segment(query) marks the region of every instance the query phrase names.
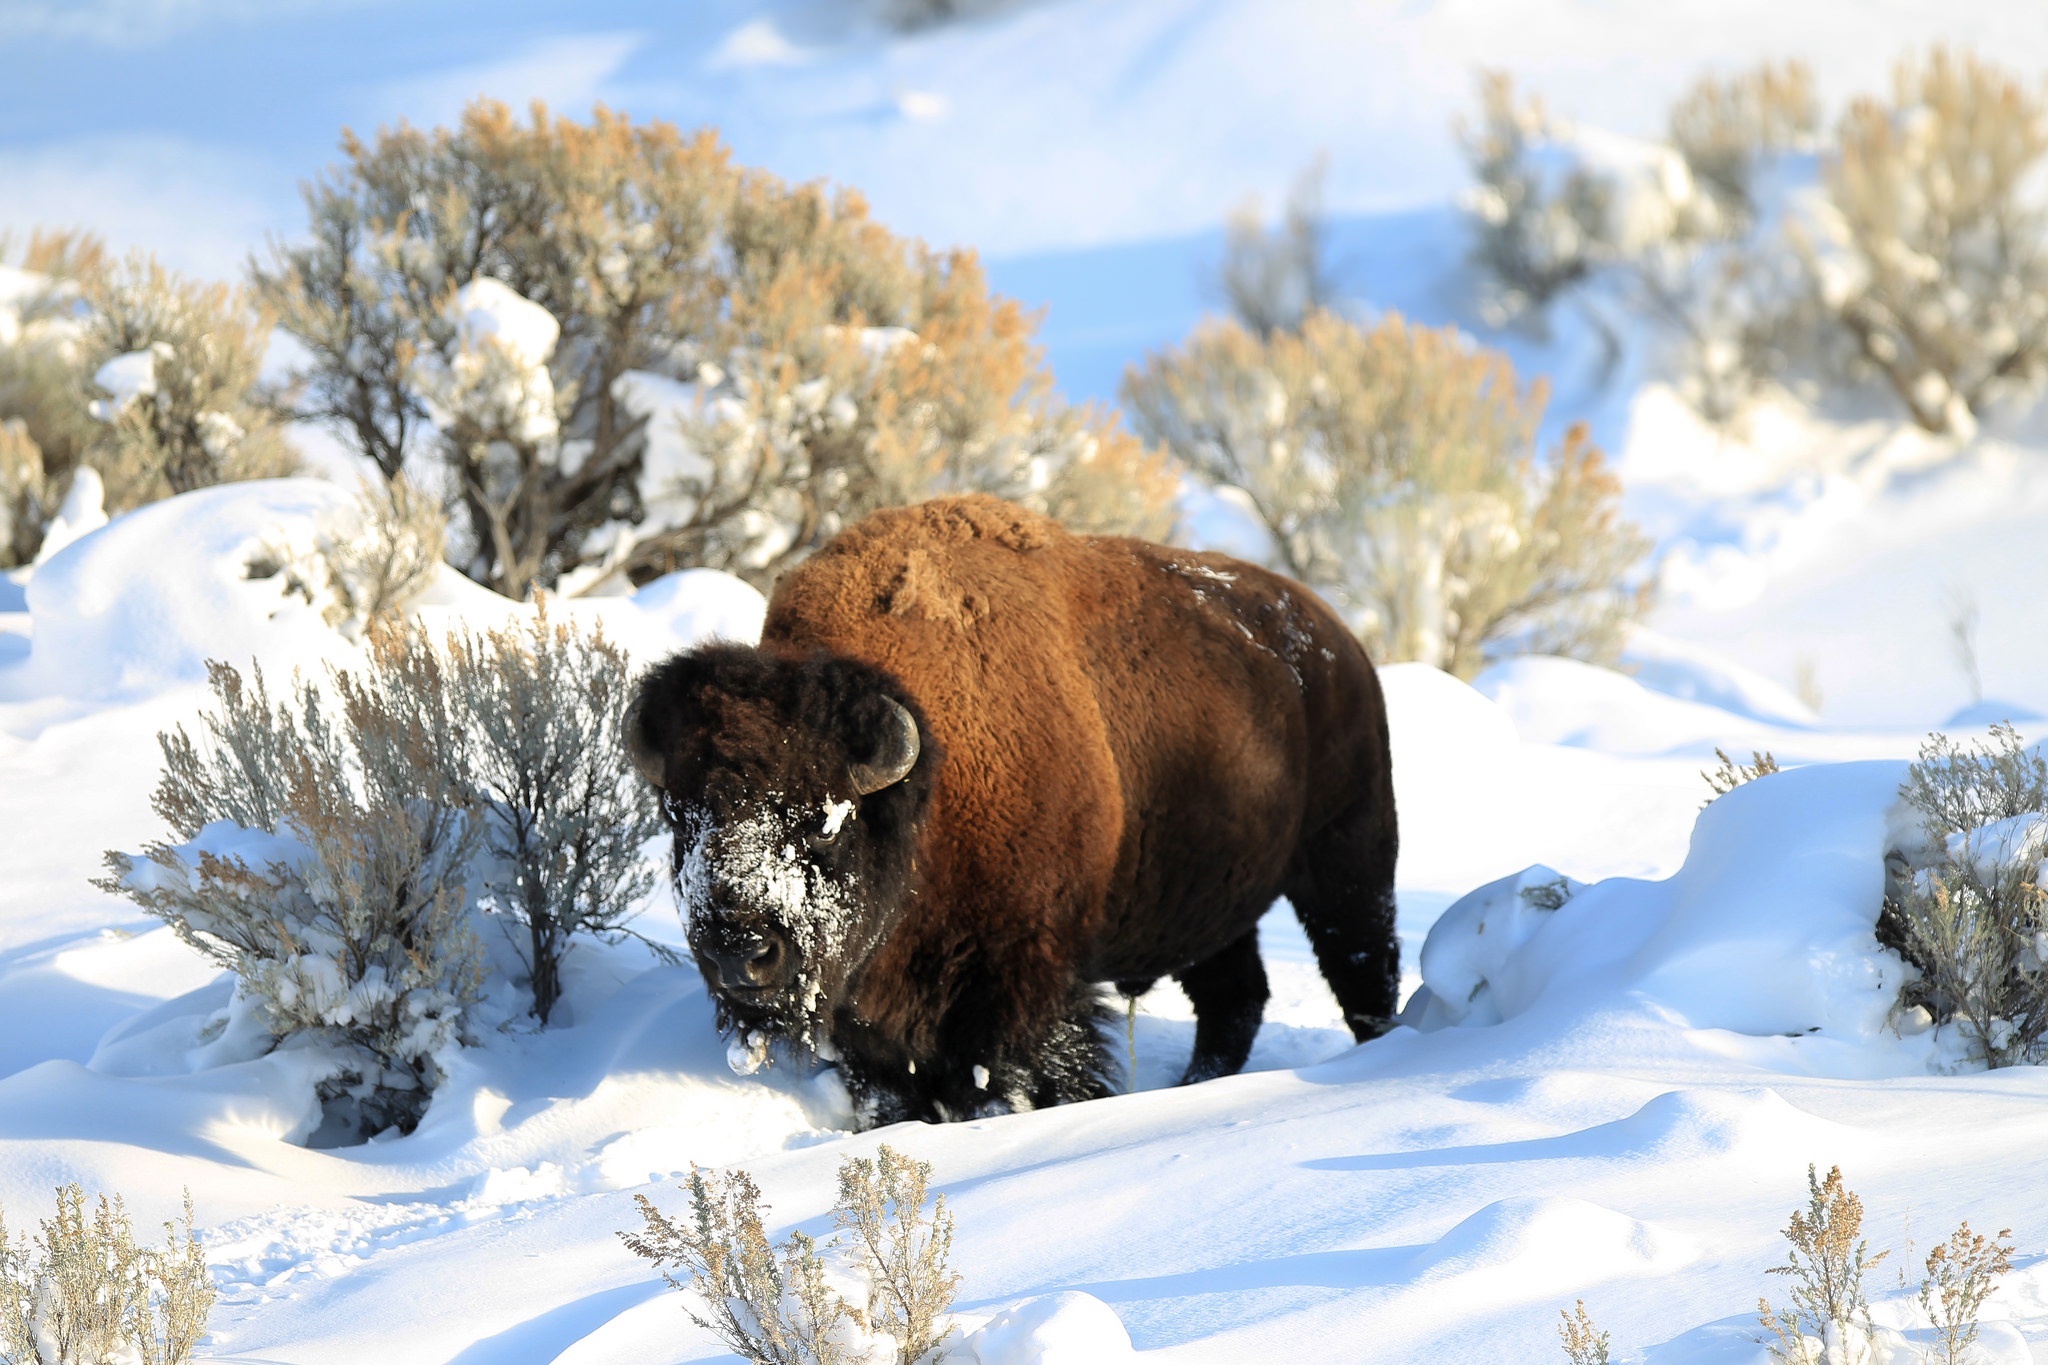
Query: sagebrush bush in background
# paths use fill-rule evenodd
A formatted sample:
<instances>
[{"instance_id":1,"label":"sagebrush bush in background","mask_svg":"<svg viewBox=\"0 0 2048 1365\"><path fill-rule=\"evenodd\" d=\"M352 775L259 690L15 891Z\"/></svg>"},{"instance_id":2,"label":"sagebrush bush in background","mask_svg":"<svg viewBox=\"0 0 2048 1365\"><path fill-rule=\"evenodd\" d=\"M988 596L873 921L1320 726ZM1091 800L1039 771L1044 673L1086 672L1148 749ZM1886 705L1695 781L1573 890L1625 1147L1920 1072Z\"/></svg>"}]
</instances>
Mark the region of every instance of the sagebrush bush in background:
<instances>
[{"instance_id":1,"label":"sagebrush bush in background","mask_svg":"<svg viewBox=\"0 0 2048 1365\"><path fill-rule=\"evenodd\" d=\"M197 949L231 970L272 1036L326 1043L336 1051L335 1071L320 1086L330 1113L366 1134L416 1125L482 986L481 952L468 916L470 865L482 839L482 824L463 781L462 719L450 696L435 656L377 635L370 669L333 674L333 697L304 679L273 701L258 670L248 682L226 663L208 665L214 704L196 740L181 726L160 736L166 764L152 803L176 837L150 845L143 856L109 852L102 889L136 901Z\"/></svg>"},{"instance_id":2,"label":"sagebrush bush in background","mask_svg":"<svg viewBox=\"0 0 2048 1365\"><path fill-rule=\"evenodd\" d=\"M152 257L131 254L122 264L93 273L82 285L86 350L96 363L90 382L99 395L89 412L108 428L90 456L106 484L108 510L115 513L180 492L231 481L292 473L298 464L260 387L260 372L272 322L244 291L221 284L205 285L167 270Z\"/></svg>"},{"instance_id":3,"label":"sagebrush bush in background","mask_svg":"<svg viewBox=\"0 0 2048 1365\"><path fill-rule=\"evenodd\" d=\"M1181 348L1158 355L1126 376L1124 395L1141 432L1163 443L1206 483L1240 491L1271 534L1278 568L1328 596L1380 661L1423 660L1467 678L1484 666L1489 649L1507 646L1601 660L1612 658L1622 626L1640 609L1641 598L1625 581L1648 544L1619 514L1620 486L1582 428L1574 427L1548 458L1538 458L1535 433L1546 397L1542 385L1521 389L1505 356L1472 348L1455 330L1415 327L1392 315L1369 330L1331 313L1318 313L1299 330L1262 338L1234 322L1205 325Z\"/></svg>"},{"instance_id":4,"label":"sagebrush bush in background","mask_svg":"<svg viewBox=\"0 0 2048 1365\"><path fill-rule=\"evenodd\" d=\"M1459 138L1477 184L1464 200L1475 230L1474 261L1489 291L1483 302L1494 319L1504 322L1525 313L1541 315L1555 297L1587 276L1604 257L1603 227L1607 211L1599 183L1557 154L1554 124L1540 97L1520 95L1508 73L1488 70L1479 75L1480 116L1475 126L1459 125Z\"/></svg>"},{"instance_id":5,"label":"sagebrush bush in background","mask_svg":"<svg viewBox=\"0 0 2048 1365\"><path fill-rule=\"evenodd\" d=\"M1712 197L1721 218L1715 229L1722 235L1732 235L1758 212L1756 181L1761 162L1774 155L1813 147L1820 129L1821 110L1813 71L1804 62L1767 62L1727 78L1708 76L1697 82L1674 104L1668 119L1670 143L1683 156L1696 186Z\"/></svg>"},{"instance_id":6,"label":"sagebrush bush in background","mask_svg":"<svg viewBox=\"0 0 2048 1365\"><path fill-rule=\"evenodd\" d=\"M925 1214L930 1168L883 1145L873 1160L849 1158L841 1164L835 1219L842 1241L824 1246L796 1231L777 1248L767 1240L758 1186L745 1171L728 1171L723 1181L695 1167L686 1186L691 1205L683 1218L671 1220L645 1196L636 1196L645 1225L642 1231L619 1234L629 1249L659 1267L666 1283L701 1300L712 1315L708 1320L690 1309L693 1322L717 1335L723 1345L755 1365L842 1365L873 1360L875 1350L890 1348L897 1365L916 1365L947 1334L959 1277L948 1266L953 1224L942 1194ZM850 1251L850 1265L833 1259Z\"/></svg>"},{"instance_id":7,"label":"sagebrush bush in background","mask_svg":"<svg viewBox=\"0 0 2048 1365\"><path fill-rule=\"evenodd\" d=\"M1993 1067L2040 1060L2048 1034L2048 893L2041 888L2041 863L2048 854L2048 762L2027 749L2011 725L1992 726L1989 742L1975 741L1966 749L1937 733L1923 745L1900 795L1919 820L1922 844L1888 852L1886 896L1878 936L1920 971L1902 992L1901 1004L1924 1006L1937 1022L1959 1022L1980 1060Z\"/></svg>"},{"instance_id":8,"label":"sagebrush bush in background","mask_svg":"<svg viewBox=\"0 0 2048 1365\"><path fill-rule=\"evenodd\" d=\"M457 631L447 639L447 678L467 755L465 766L483 816L484 841L494 860L482 886L494 909L523 930L520 951L528 970L535 1014L545 1024L561 992L561 964L579 935L614 941L631 934L627 922L656 882L652 864L641 857L642 847L664 829L653 789L629 768L622 731L630 678L627 658L598 630L588 633L549 618L544 605L530 621L479 634ZM660 956L673 957L669 949L649 944ZM429 648L417 635L407 647Z\"/></svg>"},{"instance_id":9,"label":"sagebrush bush in background","mask_svg":"<svg viewBox=\"0 0 2048 1365\"><path fill-rule=\"evenodd\" d=\"M1841 120L1826 179L1843 240L1817 245L1821 290L1832 312L1855 340L1862 361L1891 387L1916 423L1931 431L1965 432L2000 394L2032 393L2048 371L2048 200L2043 200L2042 171L2048 152L2048 105L2039 86L1974 55L1938 47L1897 65L1892 99L1858 98Z\"/></svg>"},{"instance_id":10,"label":"sagebrush bush in background","mask_svg":"<svg viewBox=\"0 0 2048 1365\"><path fill-rule=\"evenodd\" d=\"M1328 226L1322 206L1323 163L1319 161L1297 179L1278 223L1267 228L1256 200L1245 205L1228 221L1224 256L1218 268L1216 282L1233 316L1262 336L1299 327L1310 314L1336 305L1338 289L1328 258Z\"/></svg>"},{"instance_id":11,"label":"sagebrush bush in background","mask_svg":"<svg viewBox=\"0 0 2048 1365\"><path fill-rule=\"evenodd\" d=\"M937 253L875 224L860 198L737 168L716 138L599 111L588 125L536 111L527 124L496 103L475 103L454 129L382 131L373 144L345 137L346 162L308 192L312 243L282 250L256 275L261 293L310 354L302 414L329 422L390 477L414 455L446 472L456 504L455 564L507 596L621 573L638 580L693 564L730 569L761 584L869 510L955 489L983 488L1049 507L1074 478L1119 486L1105 504L1126 530L1163 530L1173 487L1160 465L1110 419L1060 405L1030 343L1031 322L1013 302L993 298L971 253Z\"/></svg>"},{"instance_id":12,"label":"sagebrush bush in background","mask_svg":"<svg viewBox=\"0 0 2048 1365\"><path fill-rule=\"evenodd\" d=\"M1708 784L1713 794L1704 805L1746 783L1781 770L1773 756L1767 751L1752 750L1752 763L1743 764L1734 760L1717 746L1714 751L1721 764L1716 770L1702 770L1701 776Z\"/></svg>"},{"instance_id":13,"label":"sagebrush bush in background","mask_svg":"<svg viewBox=\"0 0 2048 1365\"><path fill-rule=\"evenodd\" d=\"M76 1183L57 1189L54 1217L43 1221L32 1244L25 1233L10 1243L0 1210L0 1365L187 1365L204 1335L216 1294L203 1249L196 1235L190 1194L185 1195L182 1222L165 1223L166 1244L161 1250L138 1246L120 1197L99 1196L89 1217L86 1193Z\"/></svg>"},{"instance_id":14,"label":"sagebrush bush in background","mask_svg":"<svg viewBox=\"0 0 2048 1365\"><path fill-rule=\"evenodd\" d=\"M102 433L89 414L89 355L78 314L80 283L106 268L98 239L80 234L38 233L28 241L20 266L39 286L0 308L0 569L32 562L69 488L73 472L86 462L86 452ZM0 263L9 255L6 242L0 239Z\"/></svg>"},{"instance_id":15,"label":"sagebrush bush in background","mask_svg":"<svg viewBox=\"0 0 2048 1365\"><path fill-rule=\"evenodd\" d=\"M251 579L279 578L285 591L317 606L325 620L353 641L372 629L397 626L413 603L427 590L443 558L447 520L438 502L419 492L403 474L389 482L365 479L353 506L344 514L323 519L311 545L266 544L245 567Z\"/></svg>"}]
</instances>

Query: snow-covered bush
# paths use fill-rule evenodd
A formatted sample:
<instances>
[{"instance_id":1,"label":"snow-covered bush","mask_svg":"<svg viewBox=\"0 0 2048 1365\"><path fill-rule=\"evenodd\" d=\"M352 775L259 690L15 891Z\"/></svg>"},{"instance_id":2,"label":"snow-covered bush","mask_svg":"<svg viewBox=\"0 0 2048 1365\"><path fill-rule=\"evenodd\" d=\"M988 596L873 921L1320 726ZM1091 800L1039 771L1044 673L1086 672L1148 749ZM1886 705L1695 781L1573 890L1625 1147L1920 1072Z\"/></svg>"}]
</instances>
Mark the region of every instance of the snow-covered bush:
<instances>
[{"instance_id":1,"label":"snow-covered bush","mask_svg":"<svg viewBox=\"0 0 2048 1365\"><path fill-rule=\"evenodd\" d=\"M1900 794L1913 826L1887 856L1887 889L1879 937L1919 969L1920 976L1903 991L1901 1004L1926 1008L1937 1022L1958 1022L1981 1060L1993 1067L2041 1060L2048 1035L2048 897L2043 862L2048 856L2048 764L2008 725L1996 725L1989 740L1964 749L1938 733L1924 744Z\"/></svg>"},{"instance_id":2,"label":"snow-covered bush","mask_svg":"<svg viewBox=\"0 0 2048 1365\"><path fill-rule=\"evenodd\" d=\"M2044 201L2044 157L2048 157L2048 104L2038 86L1973 55L1936 47L1923 58L1903 60L1895 70L1892 100L1857 99L1841 120L1826 179L1837 218L1829 235L1810 244L1823 299L1856 342L1862 361L1891 387L1916 423L1931 431L1966 432L2000 394L2032 391L2048 373L2048 201Z\"/></svg>"},{"instance_id":3,"label":"snow-covered bush","mask_svg":"<svg viewBox=\"0 0 2048 1365\"><path fill-rule=\"evenodd\" d=\"M1464 201L1475 228L1474 260L1491 292L1484 301L1490 314L1504 322L1526 312L1540 314L1556 296L1588 275L1607 250L1602 231L1609 209L1602 186L1560 146L1560 131L1539 97L1520 95L1508 73L1488 70L1479 76L1480 116L1476 127L1459 125L1460 140L1477 183Z\"/></svg>"},{"instance_id":4,"label":"snow-covered bush","mask_svg":"<svg viewBox=\"0 0 2048 1365\"><path fill-rule=\"evenodd\" d=\"M310 548L270 544L246 566L250 579L281 577L287 591L319 607L325 620L353 640L372 627L395 625L431 583L444 553L447 525L443 509L402 475L388 482L365 480L354 504L342 515L327 518Z\"/></svg>"},{"instance_id":5,"label":"snow-covered bush","mask_svg":"<svg viewBox=\"0 0 2048 1365\"><path fill-rule=\"evenodd\" d=\"M31 562L39 551L44 531L64 499L71 478L102 429L88 416L87 355L77 314L80 280L105 269L98 241L83 235L38 233L28 243L19 268L0 261L0 569Z\"/></svg>"},{"instance_id":6,"label":"snow-covered bush","mask_svg":"<svg viewBox=\"0 0 2048 1365\"><path fill-rule=\"evenodd\" d=\"M599 111L588 125L537 112L522 124L500 104L477 102L452 130L387 129L371 144L349 137L345 164L308 192L312 241L280 250L256 275L261 292L308 353L302 415L328 421L390 477L412 456L443 470L457 509L453 561L472 577L514 598L573 574L579 587L616 574L640 580L692 564L733 569L762 584L863 512L954 488L986 488L1052 506L1074 481L1119 481L1115 529L1162 530L1173 488L1157 460L1108 420L1058 404L1031 345L1031 322L1014 303L992 298L971 254L934 252L873 223L862 200L735 167L717 138Z\"/></svg>"},{"instance_id":7,"label":"snow-covered bush","mask_svg":"<svg viewBox=\"0 0 2048 1365\"><path fill-rule=\"evenodd\" d=\"M243 291L188 280L139 255L110 266L92 238L58 234L32 238L23 268L0 265L0 522L0 568L31 561L83 467L97 471L106 511L117 514L179 492L222 482L289 474L297 464L258 377L271 325Z\"/></svg>"},{"instance_id":8,"label":"snow-covered bush","mask_svg":"<svg viewBox=\"0 0 2048 1365\"><path fill-rule=\"evenodd\" d=\"M95 365L90 384L99 394L88 410L107 429L89 457L105 481L109 511L117 512L174 494L227 481L282 476L296 468L296 457L284 439L279 420L260 390L260 372L272 325L242 290L192 281L164 268L153 258L133 254L123 263L83 280L84 344Z\"/></svg>"},{"instance_id":9,"label":"snow-covered bush","mask_svg":"<svg viewBox=\"0 0 2048 1365\"><path fill-rule=\"evenodd\" d=\"M616 940L631 933L626 924L656 879L641 847L664 828L652 789L630 770L622 735L629 676L627 657L598 630L588 633L549 618L544 604L531 621L480 634L456 631L446 640L445 673L465 752L463 767L484 818L484 841L493 858L481 881L487 906L519 927L519 946L531 984L534 1014L545 1024L561 991L561 964L578 935ZM423 634L413 634L402 647L428 650Z\"/></svg>"},{"instance_id":10,"label":"snow-covered bush","mask_svg":"<svg viewBox=\"0 0 2048 1365\"><path fill-rule=\"evenodd\" d=\"M687 1187L691 1202L685 1218L671 1219L642 1194L635 1197L646 1225L641 1232L619 1234L629 1249L660 1267L666 1283L701 1300L712 1317L690 1316L699 1326L715 1333L723 1345L754 1365L915 1365L946 1335L959 1277L948 1266L953 1222L941 1194L925 1213L930 1167L883 1146L873 1160L849 1158L841 1164L835 1220L842 1237L824 1247L800 1230L773 1248L764 1229L759 1189L745 1170L728 1171L723 1181L694 1166Z\"/></svg>"},{"instance_id":11,"label":"snow-covered bush","mask_svg":"<svg viewBox=\"0 0 2048 1365\"><path fill-rule=\"evenodd\" d=\"M1235 322L1206 325L1181 348L1155 356L1126 379L1125 396L1141 432L1162 442L1203 480L1243 495L1271 534L1276 566L1327 596L1381 661L1423 660L1469 679L1491 651L1507 647L1596 659L1609 657L1641 598L1624 581L1648 546L1618 514L1620 487L1582 428L1574 428L1547 458L1538 458L1534 436L1546 397L1541 383L1522 390L1505 356L1473 348L1455 330L1415 327L1392 315L1369 330L1331 313L1317 313L1300 330L1261 338Z\"/></svg>"},{"instance_id":12,"label":"snow-covered bush","mask_svg":"<svg viewBox=\"0 0 2048 1365\"><path fill-rule=\"evenodd\" d=\"M32 1244L25 1233L10 1243L0 1210L0 1365L187 1365L203 1337L216 1295L210 1269L195 1231L191 1196L186 1193L182 1223L165 1223L166 1245L160 1250L138 1246L121 1199L100 1195L89 1219L84 1190L76 1183L57 1189L55 1216L43 1221Z\"/></svg>"},{"instance_id":13,"label":"snow-covered bush","mask_svg":"<svg viewBox=\"0 0 2048 1365\"><path fill-rule=\"evenodd\" d=\"M468 916L468 884L483 828L463 782L463 718L432 652L406 648L403 636L373 636L374 665L360 676L335 671L332 698L308 680L274 702L258 670L246 684L235 668L216 662L209 669L215 705L196 740L181 726L160 736L166 764L152 803L177 837L148 846L143 856L111 852L102 889L131 898L238 977L238 1001L278 1040L331 1047L335 1061L320 1093L331 1117L366 1134L416 1124L482 988L482 956Z\"/></svg>"},{"instance_id":14,"label":"snow-covered bush","mask_svg":"<svg viewBox=\"0 0 2048 1365\"><path fill-rule=\"evenodd\" d=\"M1791 1365L1880 1365L1876 1335L1863 1285L1864 1274L1887 1257L1885 1250L1872 1255L1861 1233L1863 1213L1860 1198L1847 1188L1837 1165L1823 1181L1809 1165L1809 1203L1805 1210L1795 1210L1783 1234L1791 1245L1787 1263L1770 1271L1788 1277L1790 1305L1774 1307L1765 1297L1759 1300L1760 1323L1774 1338L1767 1344L1773 1359Z\"/></svg>"}]
</instances>

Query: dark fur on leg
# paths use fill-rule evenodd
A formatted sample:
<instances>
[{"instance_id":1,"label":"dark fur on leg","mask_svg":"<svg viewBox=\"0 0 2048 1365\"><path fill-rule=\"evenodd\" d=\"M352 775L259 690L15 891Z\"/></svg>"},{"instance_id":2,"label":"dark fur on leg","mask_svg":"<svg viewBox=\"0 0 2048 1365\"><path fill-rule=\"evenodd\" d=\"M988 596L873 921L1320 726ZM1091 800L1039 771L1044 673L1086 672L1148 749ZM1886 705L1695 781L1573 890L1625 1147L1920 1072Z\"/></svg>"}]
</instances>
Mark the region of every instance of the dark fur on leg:
<instances>
[{"instance_id":1,"label":"dark fur on leg","mask_svg":"<svg viewBox=\"0 0 2048 1365\"><path fill-rule=\"evenodd\" d=\"M1195 1046L1181 1083L1191 1084L1238 1072L1246 1062L1261 1023L1269 991L1255 927L1211 957L1176 974L1197 1016Z\"/></svg>"}]
</instances>

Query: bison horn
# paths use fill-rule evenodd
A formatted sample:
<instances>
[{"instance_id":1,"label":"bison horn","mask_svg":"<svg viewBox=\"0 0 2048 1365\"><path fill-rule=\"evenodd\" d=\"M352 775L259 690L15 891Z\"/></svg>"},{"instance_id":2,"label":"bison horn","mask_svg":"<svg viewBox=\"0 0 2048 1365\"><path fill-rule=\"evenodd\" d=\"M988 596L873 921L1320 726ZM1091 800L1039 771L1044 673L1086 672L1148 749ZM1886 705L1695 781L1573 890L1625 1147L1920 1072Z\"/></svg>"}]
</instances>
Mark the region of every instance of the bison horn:
<instances>
[{"instance_id":1,"label":"bison horn","mask_svg":"<svg viewBox=\"0 0 2048 1365\"><path fill-rule=\"evenodd\" d=\"M858 793L864 796L891 786L905 778L914 766L920 753L920 738L916 721L907 709L891 698L882 697L889 714L886 736L874 760L866 763L856 762L850 764L849 771Z\"/></svg>"},{"instance_id":2,"label":"bison horn","mask_svg":"<svg viewBox=\"0 0 2048 1365\"><path fill-rule=\"evenodd\" d=\"M651 785L661 788L665 775L663 758L649 745L644 728L645 694L644 689L628 706L623 723L624 741L629 759L634 769Z\"/></svg>"}]
</instances>

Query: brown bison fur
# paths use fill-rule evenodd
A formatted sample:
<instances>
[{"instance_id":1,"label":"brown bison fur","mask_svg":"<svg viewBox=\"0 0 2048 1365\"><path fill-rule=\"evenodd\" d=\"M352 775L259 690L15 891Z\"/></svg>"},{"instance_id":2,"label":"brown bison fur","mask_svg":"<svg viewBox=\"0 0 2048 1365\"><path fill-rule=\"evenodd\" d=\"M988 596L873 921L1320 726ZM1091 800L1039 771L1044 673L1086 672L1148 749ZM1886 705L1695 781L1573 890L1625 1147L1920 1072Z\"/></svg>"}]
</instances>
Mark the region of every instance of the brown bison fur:
<instances>
[{"instance_id":1,"label":"brown bison fur","mask_svg":"<svg viewBox=\"0 0 2048 1365\"><path fill-rule=\"evenodd\" d=\"M939 1119L1102 1096L1113 1068L1100 1031L1103 981L1135 993L1163 974L1182 983L1198 1020L1188 1082L1236 1072L1246 1061L1268 995L1255 926L1278 895L1290 898L1356 1036L1374 1036L1395 1011L1398 974L1393 888L1397 833L1384 702L1372 664L1332 610L1299 584L1237 560L1118 538L1073 536L1039 515L981 495L879 513L846 531L777 585L759 648L715 644L668 659L643 679L628 732L636 763L663 788L676 832L676 880L694 950L728 1030L804 1044L837 1061L869 1120ZM907 775L864 794L857 776L914 753Z\"/></svg>"}]
</instances>

